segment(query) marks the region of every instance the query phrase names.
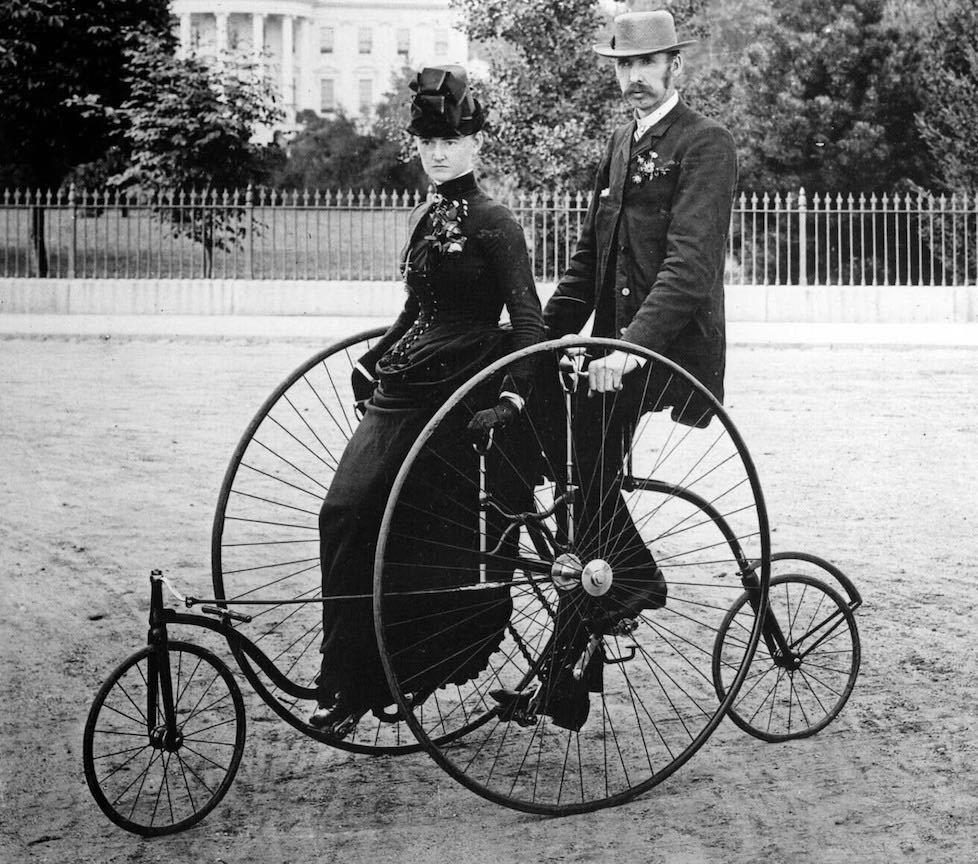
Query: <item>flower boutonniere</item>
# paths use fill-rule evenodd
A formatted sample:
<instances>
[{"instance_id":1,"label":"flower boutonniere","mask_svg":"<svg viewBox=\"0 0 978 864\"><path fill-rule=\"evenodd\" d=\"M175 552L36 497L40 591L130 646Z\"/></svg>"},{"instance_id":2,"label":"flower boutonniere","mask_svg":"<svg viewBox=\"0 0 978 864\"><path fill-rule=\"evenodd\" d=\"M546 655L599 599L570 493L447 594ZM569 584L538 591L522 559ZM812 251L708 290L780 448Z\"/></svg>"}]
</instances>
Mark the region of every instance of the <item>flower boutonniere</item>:
<instances>
[{"instance_id":1,"label":"flower boutonniere","mask_svg":"<svg viewBox=\"0 0 978 864\"><path fill-rule=\"evenodd\" d=\"M640 186L654 178L667 175L679 164L675 159L664 163L657 162L659 157L657 152L651 150L647 155L638 157L636 161L636 169L631 178L633 185Z\"/></svg>"},{"instance_id":2,"label":"flower boutonniere","mask_svg":"<svg viewBox=\"0 0 978 864\"><path fill-rule=\"evenodd\" d=\"M450 200L440 195L435 194L430 212L431 232L424 237L429 241L433 247L443 254L459 253L463 250L467 238L461 232L461 222L468 214L468 203L466 199Z\"/></svg>"}]
</instances>

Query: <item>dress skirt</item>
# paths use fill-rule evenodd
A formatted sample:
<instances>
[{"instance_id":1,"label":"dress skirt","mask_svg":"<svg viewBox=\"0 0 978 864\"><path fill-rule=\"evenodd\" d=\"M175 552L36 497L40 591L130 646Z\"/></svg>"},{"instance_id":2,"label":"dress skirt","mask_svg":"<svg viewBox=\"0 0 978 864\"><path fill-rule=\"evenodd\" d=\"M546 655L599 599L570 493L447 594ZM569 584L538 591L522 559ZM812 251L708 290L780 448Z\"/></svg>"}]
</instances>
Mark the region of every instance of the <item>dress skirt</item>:
<instances>
[{"instance_id":1,"label":"dress skirt","mask_svg":"<svg viewBox=\"0 0 978 864\"><path fill-rule=\"evenodd\" d=\"M440 423L418 455L400 493L385 547L383 624L387 652L403 693L424 693L440 686L463 683L482 671L501 642L513 610L509 588L457 592L438 589L476 584L480 579L478 458L465 428L474 411L496 404L500 381L491 378ZM419 387L400 387L382 378L364 417L345 448L320 514L320 548L324 596L338 599L324 603L320 702L327 705L341 697L347 705L364 709L388 706L393 702L380 659L374 631L372 591L379 528L395 478L418 435L448 394L443 387L433 400ZM486 458L488 490L510 511L532 508L532 483L526 483L525 467L500 460L494 447ZM488 582L509 582L516 566L516 531L488 568ZM505 332L501 333L468 370L458 370L463 380L505 352ZM498 515L488 515L488 549L492 549L506 527ZM523 434L518 423L498 434L506 436Z\"/></svg>"}]
</instances>

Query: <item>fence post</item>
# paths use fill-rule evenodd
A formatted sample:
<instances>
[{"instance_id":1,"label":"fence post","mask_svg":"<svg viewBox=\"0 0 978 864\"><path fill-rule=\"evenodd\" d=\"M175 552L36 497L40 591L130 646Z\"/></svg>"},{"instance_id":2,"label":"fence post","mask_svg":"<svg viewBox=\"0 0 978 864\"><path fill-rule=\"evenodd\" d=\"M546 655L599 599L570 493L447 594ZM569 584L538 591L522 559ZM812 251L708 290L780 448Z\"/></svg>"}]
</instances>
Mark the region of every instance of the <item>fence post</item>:
<instances>
[{"instance_id":1,"label":"fence post","mask_svg":"<svg viewBox=\"0 0 978 864\"><path fill-rule=\"evenodd\" d=\"M799 191L798 208L799 265L799 273L798 284L803 287L807 287L808 283L807 272L807 202L806 193L804 187L800 187Z\"/></svg>"},{"instance_id":2,"label":"fence post","mask_svg":"<svg viewBox=\"0 0 978 864\"><path fill-rule=\"evenodd\" d=\"M245 266L248 279L254 279L254 274L253 264L254 260L254 221L253 216L254 204L253 185L249 183L246 189L246 223L247 229L246 259Z\"/></svg>"},{"instance_id":3,"label":"fence post","mask_svg":"<svg viewBox=\"0 0 978 864\"><path fill-rule=\"evenodd\" d=\"M77 217L76 194L75 184L72 182L69 187L68 192L68 203L70 214L70 240L68 248L68 278L76 278L77 229Z\"/></svg>"}]
</instances>

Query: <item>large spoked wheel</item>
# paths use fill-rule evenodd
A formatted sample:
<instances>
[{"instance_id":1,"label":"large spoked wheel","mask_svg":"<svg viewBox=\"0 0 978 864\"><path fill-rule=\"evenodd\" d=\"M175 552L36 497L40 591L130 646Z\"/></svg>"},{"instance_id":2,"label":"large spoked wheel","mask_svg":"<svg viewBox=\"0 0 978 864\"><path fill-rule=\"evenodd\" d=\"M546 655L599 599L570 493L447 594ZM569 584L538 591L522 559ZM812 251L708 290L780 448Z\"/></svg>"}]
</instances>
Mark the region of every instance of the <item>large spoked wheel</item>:
<instances>
[{"instance_id":1,"label":"large spoked wheel","mask_svg":"<svg viewBox=\"0 0 978 864\"><path fill-rule=\"evenodd\" d=\"M84 773L94 799L108 818L123 829L149 837L179 832L201 821L225 795L238 769L245 741L245 716L242 696L227 666L207 650L193 644L171 641L168 650L176 724L170 729L165 719L164 694L155 649L147 646L123 662L99 689L87 720L83 741Z\"/></svg>"},{"instance_id":2,"label":"large spoked wheel","mask_svg":"<svg viewBox=\"0 0 978 864\"><path fill-rule=\"evenodd\" d=\"M732 655L730 689L718 700L710 669L714 640L729 608L743 590L742 573L754 573L760 598L767 594L769 543L767 519L757 475L742 440L726 413L698 382L661 356L614 340L580 338L542 343L502 359L461 387L424 427L395 480L381 527L374 571L374 621L388 682L417 739L451 776L487 799L528 812L559 814L589 811L624 801L662 781L689 759L721 721L748 669L761 631L756 621ZM464 433L471 413L494 403L504 380L528 400L520 420L497 433L482 460ZM646 360L618 392L588 397L585 366L610 350L625 351ZM411 693L433 693L424 711L414 709ZM578 359L561 363L569 348Z\"/></svg>"},{"instance_id":3,"label":"large spoked wheel","mask_svg":"<svg viewBox=\"0 0 978 864\"><path fill-rule=\"evenodd\" d=\"M299 602L321 596L319 513L341 456L358 423L350 379L354 364L385 330L379 329L357 334L322 351L294 371L266 400L242 436L227 470L218 501L212 533L212 570L216 598L257 601L263 605L229 607L254 616L252 622L237 627L265 656L260 663L230 644L247 680L277 714L303 733L336 747L356 752L397 752L419 748L393 710L382 715L366 714L352 733L341 739L314 728L306 722L316 704L316 678L320 671L322 632L322 604Z\"/></svg>"},{"instance_id":4,"label":"large spoked wheel","mask_svg":"<svg viewBox=\"0 0 978 864\"><path fill-rule=\"evenodd\" d=\"M772 576L763 636L750 669L729 712L730 719L744 731L766 742L779 742L808 737L825 728L840 713L852 693L860 668L861 646L856 622L848 601L824 580L831 567L813 556L796 557L790 554L772 556ZM729 660L740 655L744 643L755 626L756 615L747 592L732 605L718 633L714 650L713 676L718 698L725 698L735 668ZM775 625L784 637L787 651L774 637Z\"/></svg>"}]
</instances>

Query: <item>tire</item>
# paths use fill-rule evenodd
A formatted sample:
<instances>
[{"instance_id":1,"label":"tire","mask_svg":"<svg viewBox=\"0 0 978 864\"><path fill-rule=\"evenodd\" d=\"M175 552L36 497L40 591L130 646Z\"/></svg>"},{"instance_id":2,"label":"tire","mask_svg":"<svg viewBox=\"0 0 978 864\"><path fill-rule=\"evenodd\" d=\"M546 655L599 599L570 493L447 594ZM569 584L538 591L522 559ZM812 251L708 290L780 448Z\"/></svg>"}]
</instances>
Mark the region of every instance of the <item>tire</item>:
<instances>
[{"instance_id":1,"label":"tire","mask_svg":"<svg viewBox=\"0 0 978 864\"><path fill-rule=\"evenodd\" d=\"M98 691L88 716L83 737L83 763L86 780L97 805L113 823L126 830L144 836L158 836L182 831L201 821L223 798L235 777L244 747L246 724L242 695L228 667L208 650L191 643L172 641L167 646L179 737L168 741L158 674L156 649L148 645L118 666ZM155 719L149 724L149 705L155 703Z\"/></svg>"},{"instance_id":2,"label":"tire","mask_svg":"<svg viewBox=\"0 0 978 864\"><path fill-rule=\"evenodd\" d=\"M810 573L819 569L807 561L774 556L771 567L778 574L771 579L767 615L773 616L794 651L783 658L774 643L762 638L747 675L728 713L731 720L744 731L765 742L781 742L808 737L827 727L841 712L853 690L861 664L861 648L857 625L849 605L838 591ZM740 642L753 626L756 615L745 592L732 606L718 631L714 649L713 678L718 699L726 698L729 680L728 651L740 652Z\"/></svg>"},{"instance_id":3,"label":"tire","mask_svg":"<svg viewBox=\"0 0 978 864\"><path fill-rule=\"evenodd\" d=\"M702 386L666 358L616 340L581 338L543 343L502 358L459 389L423 429L396 478L381 526L374 571L374 623L388 682L414 735L442 768L466 787L489 800L523 811L558 815L591 811L628 800L669 777L700 748L726 713L753 655L761 631L756 623L741 646L729 692L718 703L710 674L715 634L755 560L760 593L767 592L769 543L766 512L754 465L729 416ZM477 456L461 439L471 413L495 400L504 376L531 363L536 367L536 382L520 421L496 435L486 458L486 489L478 489ZM614 349L642 357L647 364L631 375L624 391L586 401L586 381L567 396L557 383L583 380L556 368L567 348L582 348L594 356ZM677 423L668 411L643 412L640 406L662 408L678 381L714 416L702 429ZM655 610L634 600L650 573L634 564L650 551L667 579L668 600ZM439 695L439 715L414 710L409 695L420 686ZM641 550L631 540L625 511L639 531ZM596 584L610 572L612 587L605 596ZM513 521L494 505L523 514ZM597 442L587 456L583 441ZM619 493L621 507L606 503Z\"/></svg>"}]
</instances>

